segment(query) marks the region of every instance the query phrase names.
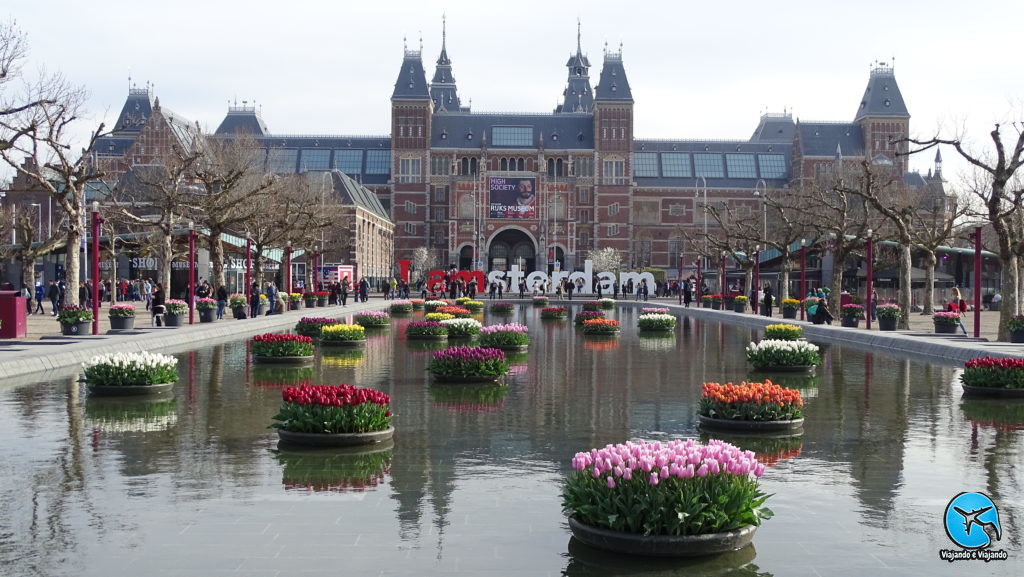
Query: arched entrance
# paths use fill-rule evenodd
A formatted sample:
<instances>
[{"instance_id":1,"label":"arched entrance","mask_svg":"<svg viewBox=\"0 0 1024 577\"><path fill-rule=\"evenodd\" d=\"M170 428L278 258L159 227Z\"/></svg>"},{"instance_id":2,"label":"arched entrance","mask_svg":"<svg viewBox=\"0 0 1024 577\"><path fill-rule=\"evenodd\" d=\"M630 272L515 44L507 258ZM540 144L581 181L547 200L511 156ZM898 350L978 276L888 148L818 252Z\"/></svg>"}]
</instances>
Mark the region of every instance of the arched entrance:
<instances>
[{"instance_id":1,"label":"arched entrance","mask_svg":"<svg viewBox=\"0 0 1024 577\"><path fill-rule=\"evenodd\" d=\"M473 255L473 247L468 245L460 249L458 267L461 270L474 270Z\"/></svg>"},{"instance_id":2,"label":"arched entrance","mask_svg":"<svg viewBox=\"0 0 1024 577\"><path fill-rule=\"evenodd\" d=\"M513 264L519 265L520 269L529 272L535 270L536 264L536 245L531 236L521 230L515 229L508 229L499 233L490 241L488 249L488 271L510 271Z\"/></svg>"}]
</instances>

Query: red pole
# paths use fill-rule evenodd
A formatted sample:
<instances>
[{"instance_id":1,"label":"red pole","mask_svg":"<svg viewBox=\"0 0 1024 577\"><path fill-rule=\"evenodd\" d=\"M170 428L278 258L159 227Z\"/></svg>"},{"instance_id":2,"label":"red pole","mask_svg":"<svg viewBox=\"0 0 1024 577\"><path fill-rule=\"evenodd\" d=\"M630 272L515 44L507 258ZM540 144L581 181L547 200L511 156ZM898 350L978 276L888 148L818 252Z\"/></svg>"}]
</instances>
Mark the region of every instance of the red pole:
<instances>
[{"instance_id":1,"label":"red pole","mask_svg":"<svg viewBox=\"0 0 1024 577\"><path fill-rule=\"evenodd\" d=\"M982 254L981 227L976 227L974 234L975 245L974 268L974 338L980 338L981 310L981 294L982 272Z\"/></svg>"},{"instance_id":2,"label":"red pole","mask_svg":"<svg viewBox=\"0 0 1024 577\"><path fill-rule=\"evenodd\" d=\"M195 243L196 233L193 227L193 223L191 221L189 224L188 242L189 256L189 272L188 293L189 315L189 325L194 324L195 294Z\"/></svg>"},{"instance_id":3,"label":"red pole","mask_svg":"<svg viewBox=\"0 0 1024 577\"><path fill-rule=\"evenodd\" d=\"M702 307L703 286L702 277L702 265L701 260L700 258L696 261L697 273L697 297L696 301L698 307Z\"/></svg>"},{"instance_id":4,"label":"red pole","mask_svg":"<svg viewBox=\"0 0 1024 577\"><path fill-rule=\"evenodd\" d=\"M92 312L93 316L92 335L99 335L99 311L100 307L99 296L99 288L100 278L99 267L100 225L102 221L99 214L98 202L94 201L92 205L92 255Z\"/></svg>"},{"instance_id":5,"label":"red pole","mask_svg":"<svg viewBox=\"0 0 1024 577\"><path fill-rule=\"evenodd\" d=\"M806 241L802 238L801 243L800 269L801 267L800 286L800 299L801 303L800 310L800 319L805 321L805 309L801 302L806 298L807 291L806 282Z\"/></svg>"},{"instance_id":6,"label":"red pole","mask_svg":"<svg viewBox=\"0 0 1024 577\"><path fill-rule=\"evenodd\" d=\"M313 251L312 255L313 261L313 291L315 292L319 290L319 276L318 255L317 251Z\"/></svg>"},{"instance_id":7,"label":"red pole","mask_svg":"<svg viewBox=\"0 0 1024 577\"><path fill-rule=\"evenodd\" d=\"M755 250L753 254L754 260L754 286L752 304L752 310L753 314L758 314L759 308L758 310L759 298L758 298L760 283L760 265L759 250Z\"/></svg>"},{"instance_id":8,"label":"red pole","mask_svg":"<svg viewBox=\"0 0 1024 577\"><path fill-rule=\"evenodd\" d=\"M245 285L241 293L246 296L246 302L249 302L249 295L251 283L252 266L251 251L251 237L247 234L246 243L246 266Z\"/></svg>"},{"instance_id":9,"label":"red pole","mask_svg":"<svg viewBox=\"0 0 1024 577\"><path fill-rule=\"evenodd\" d=\"M865 301L867 305L865 313L866 325L867 330L871 329L871 318L873 287L873 241L872 232L869 228L866 244L866 256L867 260L866 269L866 281L867 285L866 289L867 297Z\"/></svg>"}]
</instances>

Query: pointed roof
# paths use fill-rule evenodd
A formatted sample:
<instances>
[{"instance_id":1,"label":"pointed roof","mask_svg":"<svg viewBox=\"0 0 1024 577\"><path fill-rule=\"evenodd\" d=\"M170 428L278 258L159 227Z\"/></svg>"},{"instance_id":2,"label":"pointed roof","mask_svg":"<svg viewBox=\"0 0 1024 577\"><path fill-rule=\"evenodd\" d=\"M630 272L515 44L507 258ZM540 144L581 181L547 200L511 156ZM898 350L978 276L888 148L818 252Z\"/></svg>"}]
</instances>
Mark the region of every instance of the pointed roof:
<instances>
[{"instance_id":1,"label":"pointed roof","mask_svg":"<svg viewBox=\"0 0 1024 577\"><path fill-rule=\"evenodd\" d=\"M768 142L791 143L795 135L796 129L792 114L788 112L781 113L766 113L762 114L758 125L750 139L751 142Z\"/></svg>"},{"instance_id":2,"label":"pointed roof","mask_svg":"<svg viewBox=\"0 0 1024 577\"><path fill-rule=\"evenodd\" d=\"M269 131L255 104L249 105L247 101L243 101L242 106L235 105L229 106L227 114L214 133L218 135L233 134L246 134L259 137L268 135Z\"/></svg>"},{"instance_id":3,"label":"pointed roof","mask_svg":"<svg viewBox=\"0 0 1024 577\"><path fill-rule=\"evenodd\" d=\"M123 106L117 121L114 126L113 132L139 132L152 112L154 104L152 89L147 84L146 88L131 87L127 98Z\"/></svg>"},{"instance_id":4,"label":"pointed roof","mask_svg":"<svg viewBox=\"0 0 1024 577\"><path fill-rule=\"evenodd\" d=\"M447 54L446 45L446 19L443 19L442 40L442 48L436 63L436 69L429 90L431 99L434 103L434 111L457 111L461 109L461 103L459 98L455 79L452 72L451 61Z\"/></svg>"},{"instance_id":5,"label":"pointed roof","mask_svg":"<svg viewBox=\"0 0 1024 577\"><path fill-rule=\"evenodd\" d=\"M894 68L886 63L880 62L874 65L871 71L868 84L854 120L858 121L870 117L889 117L910 119L910 115L895 79Z\"/></svg>"},{"instance_id":6,"label":"pointed roof","mask_svg":"<svg viewBox=\"0 0 1024 577\"><path fill-rule=\"evenodd\" d=\"M604 62L596 92L596 101L612 101L633 103L630 85L627 79L622 60L621 43L618 52L613 53L605 49Z\"/></svg>"},{"instance_id":7,"label":"pointed roof","mask_svg":"<svg viewBox=\"0 0 1024 577\"><path fill-rule=\"evenodd\" d=\"M860 157L864 155L863 132L861 125L854 123L816 122L798 122L796 126L797 137L795 141L803 156L810 157L836 158L837 154L850 157Z\"/></svg>"},{"instance_id":8,"label":"pointed roof","mask_svg":"<svg viewBox=\"0 0 1024 577\"><path fill-rule=\"evenodd\" d=\"M581 32L580 23L578 20L577 41L577 50L575 54L570 56L566 64L568 71L567 87L563 92L562 102L556 107L555 113L591 112L593 104L593 90L590 83L589 70L590 66L589 59L582 53L581 42Z\"/></svg>"},{"instance_id":9,"label":"pointed roof","mask_svg":"<svg viewBox=\"0 0 1024 577\"><path fill-rule=\"evenodd\" d=\"M430 95L421 56L422 51L412 51L405 47L403 62L398 77L395 83L392 99L430 100Z\"/></svg>"}]
</instances>

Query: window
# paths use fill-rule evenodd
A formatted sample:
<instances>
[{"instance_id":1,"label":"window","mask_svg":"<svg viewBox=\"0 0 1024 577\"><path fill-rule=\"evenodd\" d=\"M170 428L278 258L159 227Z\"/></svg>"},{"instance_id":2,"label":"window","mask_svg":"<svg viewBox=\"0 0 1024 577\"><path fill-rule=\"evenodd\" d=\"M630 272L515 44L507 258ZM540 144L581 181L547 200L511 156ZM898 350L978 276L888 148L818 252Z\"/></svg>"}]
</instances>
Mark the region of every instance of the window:
<instances>
[{"instance_id":1,"label":"window","mask_svg":"<svg viewBox=\"0 0 1024 577\"><path fill-rule=\"evenodd\" d=\"M618 202L617 202L610 204L608 207L608 212L609 216L615 215L618 214L619 210L620 210L620 206Z\"/></svg>"},{"instance_id":2,"label":"window","mask_svg":"<svg viewBox=\"0 0 1024 577\"><path fill-rule=\"evenodd\" d=\"M777 154L759 154L757 156L761 177L767 179L784 177L786 173L785 155Z\"/></svg>"},{"instance_id":3,"label":"window","mask_svg":"<svg viewBox=\"0 0 1024 577\"><path fill-rule=\"evenodd\" d=\"M507 158L502 157L499 161L499 170L502 171L508 171L509 169L509 163ZM513 162L514 163L514 159ZM513 165L514 168L514 164Z\"/></svg>"},{"instance_id":4,"label":"window","mask_svg":"<svg viewBox=\"0 0 1024 577\"><path fill-rule=\"evenodd\" d=\"M620 185L626 183L625 174L625 162L622 160L606 160L603 164L603 184Z\"/></svg>"},{"instance_id":5,"label":"window","mask_svg":"<svg viewBox=\"0 0 1024 577\"><path fill-rule=\"evenodd\" d=\"M592 157L582 157L574 159L575 171L575 175L578 177L593 177L594 173L594 162Z\"/></svg>"},{"instance_id":6,"label":"window","mask_svg":"<svg viewBox=\"0 0 1024 577\"><path fill-rule=\"evenodd\" d=\"M580 244L581 248L589 247L590 243L589 232L580 232Z\"/></svg>"},{"instance_id":7,"label":"window","mask_svg":"<svg viewBox=\"0 0 1024 577\"><path fill-rule=\"evenodd\" d=\"M417 208L416 204L411 201L406 201L404 204L404 208L407 214L417 214Z\"/></svg>"},{"instance_id":8,"label":"window","mask_svg":"<svg viewBox=\"0 0 1024 577\"><path fill-rule=\"evenodd\" d=\"M434 189L433 200L436 202L446 202L448 194L449 186L435 186Z\"/></svg>"},{"instance_id":9,"label":"window","mask_svg":"<svg viewBox=\"0 0 1024 577\"><path fill-rule=\"evenodd\" d=\"M270 149L268 152L268 171L275 173L294 173L296 169L296 165L298 156L298 150L294 149Z\"/></svg>"},{"instance_id":10,"label":"window","mask_svg":"<svg viewBox=\"0 0 1024 577\"><path fill-rule=\"evenodd\" d=\"M533 128L528 126L523 127L519 126L494 126L491 132L491 144L495 146L533 147Z\"/></svg>"},{"instance_id":11,"label":"window","mask_svg":"<svg viewBox=\"0 0 1024 577\"><path fill-rule=\"evenodd\" d=\"M721 154L708 154L700 153L694 155L694 162L697 176L711 177L715 177L719 178L724 177Z\"/></svg>"},{"instance_id":12,"label":"window","mask_svg":"<svg viewBox=\"0 0 1024 577\"><path fill-rule=\"evenodd\" d=\"M405 225L405 232L409 235L417 235L417 223L407 222Z\"/></svg>"},{"instance_id":13,"label":"window","mask_svg":"<svg viewBox=\"0 0 1024 577\"><path fill-rule=\"evenodd\" d=\"M421 158L400 158L398 182L405 183L416 183L422 181L421 170Z\"/></svg>"},{"instance_id":14,"label":"window","mask_svg":"<svg viewBox=\"0 0 1024 577\"><path fill-rule=\"evenodd\" d=\"M447 220L447 209L442 207L438 208L436 206L433 210L433 221L443 221Z\"/></svg>"},{"instance_id":15,"label":"window","mask_svg":"<svg viewBox=\"0 0 1024 577\"><path fill-rule=\"evenodd\" d=\"M330 169L330 150L324 150L306 149L301 151L300 172L315 171L325 171Z\"/></svg>"},{"instance_id":16,"label":"window","mask_svg":"<svg viewBox=\"0 0 1024 577\"><path fill-rule=\"evenodd\" d=\"M687 153L661 153L661 163L662 175L666 177L687 178L692 177L692 172L690 162L690 155Z\"/></svg>"},{"instance_id":17,"label":"window","mask_svg":"<svg viewBox=\"0 0 1024 577\"><path fill-rule=\"evenodd\" d=\"M451 158L442 156L431 157L431 174L435 176L449 176L451 169Z\"/></svg>"},{"instance_id":18,"label":"window","mask_svg":"<svg viewBox=\"0 0 1024 577\"><path fill-rule=\"evenodd\" d=\"M390 174L391 154L391 150L368 150L366 161L366 174Z\"/></svg>"},{"instance_id":19,"label":"window","mask_svg":"<svg viewBox=\"0 0 1024 577\"><path fill-rule=\"evenodd\" d=\"M679 264L680 252L680 241L676 240L668 240L668 256L669 260L668 262L669 266L674 266Z\"/></svg>"},{"instance_id":20,"label":"window","mask_svg":"<svg viewBox=\"0 0 1024 577\"><path fill-rule=\"evenodd\" d=\"M578 195L578 202L581 204L590 204L590 189L587 187L582 187L577 189Z\"/></svg>"},{"instance_id":21,"label":"window","mask_svg":"<svg viewBox=\"0 0 1024 577\"><path fill-rule=\"evenodd\" d=\"M728 174L730 178L757 178L757 174L755 168L754 155L750 154L726 154L726 162Z\"/></svg>"},{"instance_id":22,"label":"window","mask_svg":"<svg viewBox=\"0 0 1024 577\"><path fill-rule=\"evenodd\" d=\"M633 166L633 172L636 177L658 177L658 157L657 153L634 153Z\"/></svg>"},{"instance_id":23,"label":"window","mask_svg":"<svg viewBox=\"0 0 1024 577\"><path fill-rule=\"evenodd\" d=\"M609 224L607 227L607 236L617 236L619 233L619 224Z\"/></svg>"},{"instance_id":24,"label":"window","mask_svg":"<svg viewBox=\"0 0 1024 577\"><path fill-rule=\"evenodd\" d=\"M363 150L344 150L334 150L334 168L348 174L357 174L362 173L363 155Z\"/></svg>"},{"instance_id":25,"label":"window","mask_svg":"<svg viewBox=\"0 0 1024 577\"><path fill-rule=\"evenodd\" d=\"M589 210L579 210L578 217L579 215L579 220L580 224L588 224L590 220Z\"/></svg>"},{"instance_id":26,"label":"window","mask_svg":"<svg viewBox=\"0 0 1024 577\"><path fill-rule=\"evenodd\" d=\"M435 231L434 236L434 244L437 245L443 245L444 243L444 235L442 231Z\"/></svg>"}]
</instances>

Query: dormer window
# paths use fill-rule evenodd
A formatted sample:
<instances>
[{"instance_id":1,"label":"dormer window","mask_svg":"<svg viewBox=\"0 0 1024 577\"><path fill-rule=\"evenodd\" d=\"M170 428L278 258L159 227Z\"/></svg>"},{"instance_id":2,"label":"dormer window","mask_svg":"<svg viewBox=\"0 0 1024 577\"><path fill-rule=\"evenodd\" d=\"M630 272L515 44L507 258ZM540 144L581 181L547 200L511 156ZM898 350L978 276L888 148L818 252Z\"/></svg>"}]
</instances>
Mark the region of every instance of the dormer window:
<instances>
[{"instance_id":1,"label":"dormer window","mask_svg":"<svg viewBox=\"0 0 1024 577\"><path fill-rule=\"evenodd\" d=\"M576 76L582 76L583 72L582 68L581 67L577 67L575 72L576 74Z\"/></svg>"}]
</instances>

